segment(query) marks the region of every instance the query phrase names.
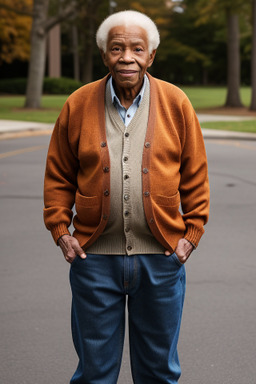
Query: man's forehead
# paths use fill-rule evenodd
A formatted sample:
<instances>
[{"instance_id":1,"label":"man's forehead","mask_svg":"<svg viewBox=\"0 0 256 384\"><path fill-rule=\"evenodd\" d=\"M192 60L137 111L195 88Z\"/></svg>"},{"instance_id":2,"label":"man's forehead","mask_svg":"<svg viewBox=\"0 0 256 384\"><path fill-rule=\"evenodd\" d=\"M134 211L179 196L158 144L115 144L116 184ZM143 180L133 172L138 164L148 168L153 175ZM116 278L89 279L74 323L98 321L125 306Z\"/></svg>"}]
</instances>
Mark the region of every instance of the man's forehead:
<instances>
[{"instance_id":1,"label":"man's forehead","mask_svg":"<svg viewBox=\"0 0 256 384\"><path fill-rule=\"evenodd\" d=\"M134 40L132 41L142 42L147 41L147 32L142 28L138 26L130 27L130 28L122 26L118 27L115 27L110 30L108 36L108 41L115 41L120 42L124 40Z\"/></svg>"}]
</instances>

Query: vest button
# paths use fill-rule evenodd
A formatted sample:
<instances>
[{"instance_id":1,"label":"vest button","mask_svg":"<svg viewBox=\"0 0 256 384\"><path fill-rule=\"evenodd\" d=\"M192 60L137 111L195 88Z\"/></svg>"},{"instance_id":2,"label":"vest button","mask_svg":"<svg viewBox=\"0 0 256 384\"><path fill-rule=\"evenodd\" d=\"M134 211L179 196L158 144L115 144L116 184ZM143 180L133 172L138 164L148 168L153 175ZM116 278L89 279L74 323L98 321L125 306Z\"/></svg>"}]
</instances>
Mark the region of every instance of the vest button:
<instances>
[{"instance_id":1,"label":"vest button","mask_svg":"<svg viewBox=\"0 0 256 384\"><path fill-rule=\"evenodd\" d=\"M106 145L106 142L101 142L101 147L106 147L107 143Z\"/></svg>"},{"instance_id":2,"label":"vest button","mask_svg":"<svg viewBox=\"0 0 256 384\"><path fill-rule=\"evenodd\" d=\"M127 250L130 251L132 250L132 246L127 246Z\"/></svg>"},{"instance_id":3,"label":"vest button","mask_svg":"<svg viewBox=\"0 0 256 384\"><path fill-rule=\"evenodd\" d=\"M151 145L150 142L146 142L145 145L146 148L150 148Z\"/></svg>"},{"instance_id":4,"label":"vest button","mask_svg":"<svg viewBox=\"0 0 256 384\"><path fill-rule=\"evenodd\" d=\"M145 191L144 194L144 196L148 197L150 194L150 192L149 191Z\"/></svg>"},{"instance_id":5,"label":"vest button","mask_svg":"<svg viewBox=\"0 0 256 384\"><path fill-rule=\"evenodd\" d=\"M124 215L127 217L129 215L129 211L124 211Z\"/></svg>"},{"instance_id":6,"label":"vest button","mask_svg":"<svg viewBox=\"0 0 256 384\"><path fill-rule=\"evenodd\" d=\"M127 131L125 134L125 137L129 137L129 133Z\"/></svg>"},{"instance_id":7,"label":"vest button","mask_svg":"<svg viewBox=\"0 0 256 384\"><path fill-rule=\"evenodd\" d=\"M105 173L109 172L109 167L107 166L103 168L103 170Z\"/></svg>"},{"instance_id":8,"label":"vest button","mask_svg":"<svg viewBox=\"0 0 256 384\"><path fill-rule=\"evenodd\" d=\"M109 196L109 190L107 188L104 192L105 197L106 196Z\"/></svg>"},{"instance_id":9,"label":"vest button","mask_svg":"<svg viewBox=\"0 0 256 384\"><path fill-rule=\"evenodd\" d=\"M128 161L128 157L126 156L123 158L124 162L127 162Z\"/></svg>"},{"instance_id":10,"label":"vest button","mask_svg":"<svg viewBox=\"0 0 256 384\"><path fill-rule=\"evenodd\" d=\"M143 173L146 174L149 172L147 168L143 168Z\"/></svg>"}]
</instances>

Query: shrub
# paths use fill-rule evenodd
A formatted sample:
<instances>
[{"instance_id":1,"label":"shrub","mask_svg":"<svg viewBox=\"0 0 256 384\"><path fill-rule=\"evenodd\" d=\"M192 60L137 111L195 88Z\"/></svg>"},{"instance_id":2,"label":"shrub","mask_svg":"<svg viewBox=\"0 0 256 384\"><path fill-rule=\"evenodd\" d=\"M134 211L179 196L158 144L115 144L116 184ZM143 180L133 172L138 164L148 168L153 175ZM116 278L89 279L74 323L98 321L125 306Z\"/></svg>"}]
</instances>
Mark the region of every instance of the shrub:
<instances>
[{"instance_id":1,"label":"shrub","mask_svg":"<svg viewBox=\"0 0 256 384\"><path fill-rule=\"evenodd\" d=\"M43 85L43 94L70 94L78 88L82 86L82 83L70 78L66 78L45 78ZM0 79L0 93L5 94L19 94L23 95L26 93L26 89L27 79L25 78L16 78L12 79Z\"/></svg>"},{"instance_id":2,"label":"shrub","mask_svg":"<svg viewBox=\"0 0 256 384\"><path fill-rule=\"evenodd\" d=\"M25 94L26 90L26 86L27 80L26 78L16 78L12 79L1 79L0 82L0 93L7 94Z\"/></svg>"},{"instance_id":3,"label":"shrub","mask_svg":"<svg viewBox=\"0 0 256 384\"><path fill-rule=\"evenodd\" d=\"M48 94L70 94L76 90L78 88L82 86L82 83L73 79L69 78L61 77L63 78L45 78L44 80L43 89L43 93Z\"/></svg>"}]
</instances>

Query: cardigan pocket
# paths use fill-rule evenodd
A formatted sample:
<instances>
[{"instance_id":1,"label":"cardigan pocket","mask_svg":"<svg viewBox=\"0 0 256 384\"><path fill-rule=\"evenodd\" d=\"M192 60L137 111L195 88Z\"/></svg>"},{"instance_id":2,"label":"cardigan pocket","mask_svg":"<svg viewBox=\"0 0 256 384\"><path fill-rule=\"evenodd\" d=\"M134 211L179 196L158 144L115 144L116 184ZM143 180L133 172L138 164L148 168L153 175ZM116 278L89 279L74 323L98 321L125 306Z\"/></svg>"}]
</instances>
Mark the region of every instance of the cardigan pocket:
<instances>
[{"instance_id":1,"label":"cardigan pocket","mask_svg":"<svg viewBox=\"0 0 256 384\"><path fill-rule=\"evenodd\" d=\"M75 198L75 206L77 215L74 220L74 224L77 229L78 226L80 230L88 232L93 232L100 222L101 217L100 200L99 196L87 196L81 195L77 190ZM83 229L79 226L82 225Z\"/></svg>"},{"instance_id":2,"label":"cardigan pocket","mask_svg":"<svg viewBox=\"0 0 256 384\"><path fill-rule=\"evenodd\" d=\"M99 197L97 196L87 196L81 195L77 190L75 198L75 203L76 207L78 205L89 208L99 204Z\"/></svg>"},{"instance_id":3,"label":"cardigan pocket","mask_svg":"<svg viewBox=\"0 0 256 384\"><path fill-rule=\"evenodd\" d=\"M180 202L180 195L179 190L175 195L169 196L157 195L153 196L153 199L158 206L176 207L179 206Z\"/></svg>"}]
</instances>

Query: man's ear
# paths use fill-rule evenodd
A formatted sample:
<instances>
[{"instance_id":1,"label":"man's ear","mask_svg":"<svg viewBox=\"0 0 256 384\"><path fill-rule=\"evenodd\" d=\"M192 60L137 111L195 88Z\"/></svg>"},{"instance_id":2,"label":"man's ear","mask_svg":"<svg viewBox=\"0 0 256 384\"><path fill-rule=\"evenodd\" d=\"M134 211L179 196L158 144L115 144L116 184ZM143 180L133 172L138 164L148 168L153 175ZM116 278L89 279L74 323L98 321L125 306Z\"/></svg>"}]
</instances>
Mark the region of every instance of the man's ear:
<instances>
[{"instance_id":1,"label":"man's ear","mask_svg":"<svg viewBox=\"0 0 256 384\"><path fill-rule=\"evenodd\" d=\"M107 63L106 56L105 52L101 49L100 48L100 52L104 65L108 67Z\"/></svg>"},{"instance_id":2,"label":"man's ear","mask_svg":"<svg viewBox=\"0 0 256 384\"><path fill-rule=\"evenodd\" d=\"M151 66L153 63L156 53L156 49L152 51L150 55L149 60L148 67L152 67Z\"/></svg>"}]
</instances>

